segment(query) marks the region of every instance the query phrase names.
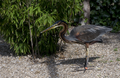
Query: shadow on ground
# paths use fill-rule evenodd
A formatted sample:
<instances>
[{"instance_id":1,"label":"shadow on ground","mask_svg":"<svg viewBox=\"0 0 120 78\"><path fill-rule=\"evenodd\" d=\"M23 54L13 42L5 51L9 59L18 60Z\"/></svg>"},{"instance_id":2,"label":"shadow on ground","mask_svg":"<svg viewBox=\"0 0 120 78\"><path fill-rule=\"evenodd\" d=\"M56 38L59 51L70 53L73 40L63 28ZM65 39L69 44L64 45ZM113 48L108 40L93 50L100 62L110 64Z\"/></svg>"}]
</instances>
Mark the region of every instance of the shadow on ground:
<instances>
[{"instance_id":1,"label":"shadow on ground","mask_svg":"<svg viewBox=\"0 0 120 78\"><path fill-rule=\"evenodd\" d=\"M4 39L3 40L0 34L0 55L3 56L16 56L15 53L11 48L10 50L10 45L5 42Z\"/></svg>"},{"instance_id":2,"label":"shadow on ground","mask_svg":"<svg viewBox=\"0 0 120 78\"><path fill-rule=\"evenodd\" d=\"M76 58L74 59L64 60L60 60L60 63L55 65L61 65L59 64L65 65L72 64L76 64L80 67L71 67L74 68L74 71L71 72L84 71L84 66L85 58ZM89 60L89 62L94 62L94 60L99 58L101 57L90 57ZM93 70L90 68L95 66L89 66L89 65L88 63L88 67L89 69L87 70ZM81 68L82 68L82 69L81 70Z\"/></svg>"},{"instance_id":3,"label":"shadow on ground","mask_svg":"<svg viewBox=\"0 0 120 78\"><path fill-rule=\"evenodd\" d=\"M76 58L72 59L64 60L58 60L61 62L55 65L66 64L73 64L84 65L85 59L86 58ZM99 58L101 57L90 57L89 60L89 62L94 62L94 60Z\"/></svg>"},{"instance_id":4,"label":"shadow on ground","mask_svg":"<svg viewBox=\"0 0 120 78\"><path fill-rule=\"evenodd\" d=\"M69 65L74 64L76 64L80 67L74 67L74 71L71 72L84 71L84 70L85 69L81 70L78 68L83 68L84 66L85 58L77 58L65 60L57 60L60 62L56 64L56 63L53 58L50 58L45 61L40 63L46 63L48 65L48 69L53 69L54 70L54 74L58 74L55 72L57 72L57 68L54 66L58 65L62 65L60 64L64 65L68 65L71 64ZM90 57L89 60L89 62L94 62L94 60L99 58L101 57ZM89 66L89 63L88 65L88 69L90 67L95 67L93 66ZM87 70L91 70L93 69L89 69ZM52 74L51 77L53 76Z\"/></svg>"}]
</instances>

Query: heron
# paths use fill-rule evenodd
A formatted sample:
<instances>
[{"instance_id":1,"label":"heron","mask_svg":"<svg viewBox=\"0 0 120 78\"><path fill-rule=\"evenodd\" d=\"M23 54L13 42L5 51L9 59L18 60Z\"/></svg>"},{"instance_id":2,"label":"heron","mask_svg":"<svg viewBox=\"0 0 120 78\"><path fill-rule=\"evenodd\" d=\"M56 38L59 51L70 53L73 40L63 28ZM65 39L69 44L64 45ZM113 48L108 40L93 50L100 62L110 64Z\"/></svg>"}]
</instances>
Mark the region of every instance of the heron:
<instances>
[{"instance_id":1,"label":"heron","mask_svg":"<svg viewBox=\"0 0 120 78\"><path fill-rule=\"evenodd\" d=\"M101 36L108 32L109 32L113 29L105 26L90 25L86 25L78 26L72 29L69 36L65 36L65 34L68 29L68 24L64 21L60 21L62 20L55 22L54 24L41 32L42 33L55 28L62 26L64 28L59 32L59 36L64 42L69 43L76 43L80 44L85 45L86 51L86 55L85 59L84 70L87 70L88 69L87 64L88 66L89 56L89 45L99 42L102 42L102 40Z\"/></svg>"}]
</instances>

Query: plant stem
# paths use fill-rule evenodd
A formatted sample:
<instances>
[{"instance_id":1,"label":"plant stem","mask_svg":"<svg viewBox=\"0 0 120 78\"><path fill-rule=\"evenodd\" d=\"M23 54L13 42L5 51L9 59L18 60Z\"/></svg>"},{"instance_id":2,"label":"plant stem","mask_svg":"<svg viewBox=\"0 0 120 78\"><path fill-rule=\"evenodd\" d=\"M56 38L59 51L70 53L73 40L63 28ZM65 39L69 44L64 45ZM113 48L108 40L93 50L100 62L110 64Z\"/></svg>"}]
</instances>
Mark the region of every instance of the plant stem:
<instances>
[{"instance_id":1,"label":"plant stem","mask_svg":"<svg viewBox=\"0 0 120 78\"><path fill-rule=\"evenodd\" d=\"M28 20L30 34L30 38L32 50L33 60L35 60L35 57L33 45L33 41L31 29L30 25L30 21L29 10L28 12L28 16L29 22ZM28 7L29 5L30 7L31 1L32 0L30 0L27 5L27 9Z\"/></svg>"}]
</instances>

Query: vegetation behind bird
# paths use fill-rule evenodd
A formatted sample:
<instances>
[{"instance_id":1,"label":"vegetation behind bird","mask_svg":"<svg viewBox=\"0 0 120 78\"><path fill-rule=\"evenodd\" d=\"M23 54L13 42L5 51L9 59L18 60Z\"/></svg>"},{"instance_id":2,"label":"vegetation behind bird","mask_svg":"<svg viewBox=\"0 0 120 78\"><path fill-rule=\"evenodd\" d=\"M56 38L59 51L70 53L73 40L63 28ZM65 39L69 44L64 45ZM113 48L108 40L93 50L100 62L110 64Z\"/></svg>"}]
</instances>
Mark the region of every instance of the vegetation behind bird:
<instances>
[{"instance_id":1,"label":"vegetation behind bird","mask_svg":"<svg viewBox=\"0 0 120 78\"><path fill-rule=\"evenodd\" d=\"M90 16L90 23L95 25L110 26L113 28L113 32L117 32L120 31L120 21L119 23L120 19L120 8L119 10L120 4L120 0L91 0L90 3L90 9L91 7Z\"/></svg>"},{"instance_id":2,"label":"vegetation behind bird","mask_svg":"<svg viewBox=\"0 0 120 78\"><path fill-rule=\"evenodd\" d=\"M43 34L42 37L42 39L39 39L40 32L51 25L57 20L63 20L69 23L71 23L72 19L74 19L76 13L83 9L82 8L82 5L80 5L82 0L40 0L1 0L0 3L0 31L4 36L4 37L9 44L10 42L11 47L14 47L15 52L19 55L20 54L26 54L31 53L30 34L31 33L33 40L34 48L36 54L43 54L49 55L50 51L53 52L55 52L56 48L56 44L58 39L58 33L59 29L53 30ZM119 4L119 0L110 0L102 1L102 3L101 4L101 0L92 0L91 2L90 0L91 8L91 17L90 19L92 24L97 24L107 26L114 26L113 29L117 31L120 29L120 23L119 25L120 16L119 11L120 13ZM83 13L82 16L80 17L83 17ZM114 3L114 5L111 4ZM28 4L29 2L29 6ZM30 30L29 28L30 26ZM54 38L53 36L54 34ZM47 43L47 47L46 45ZM54 50L53 48L54 46Z\"/></svg>"}]
</instances>

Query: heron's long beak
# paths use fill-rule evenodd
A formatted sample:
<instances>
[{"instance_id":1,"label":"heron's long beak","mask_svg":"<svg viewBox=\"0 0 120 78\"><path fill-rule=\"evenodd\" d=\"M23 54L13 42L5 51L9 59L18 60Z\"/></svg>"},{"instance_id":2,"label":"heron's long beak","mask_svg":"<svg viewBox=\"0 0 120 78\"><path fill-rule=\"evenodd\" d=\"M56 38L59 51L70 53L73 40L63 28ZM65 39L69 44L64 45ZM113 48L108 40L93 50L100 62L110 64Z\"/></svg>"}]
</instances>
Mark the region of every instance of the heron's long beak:
<instances>
[{"instance_id":1,"label":"heron's long beak","mask_svg":"<svg viewBox=\"0 0 120 78\"><path fill-rule=\"evenodd\" d=\"M50 27L46 29L41 32L42 33L55 28L59 26L56 25L54 25L50 26Z\"/></svg>"}]
</instances>

